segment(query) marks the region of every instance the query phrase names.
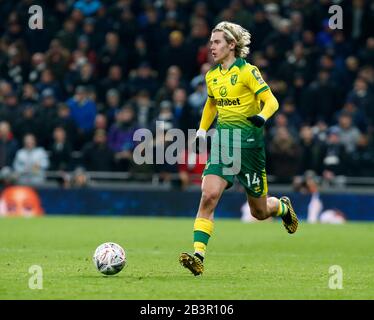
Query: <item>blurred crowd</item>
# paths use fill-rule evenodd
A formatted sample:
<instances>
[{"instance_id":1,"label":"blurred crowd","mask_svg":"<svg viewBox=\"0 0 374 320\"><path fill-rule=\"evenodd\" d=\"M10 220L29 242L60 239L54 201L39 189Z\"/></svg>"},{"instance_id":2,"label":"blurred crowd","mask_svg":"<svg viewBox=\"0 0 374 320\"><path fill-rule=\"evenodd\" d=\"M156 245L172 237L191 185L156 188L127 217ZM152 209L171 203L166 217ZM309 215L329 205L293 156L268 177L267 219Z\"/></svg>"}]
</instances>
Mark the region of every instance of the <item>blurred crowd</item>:
<instances>
[{"instance_id":1,"label":"blurred crowd","mask_svg":"<svg viewBox=\"0 0 374 320\"><path fill-rule=\"evenodd\" d=\"M266 131L268 162L268 173L277 177L278 181L288 181L307 170L312 170L329 180L339 175L352 176L374 176L374 170L374 89L374 5L371 1L289 0L270 1L252 0L215 1L211 0L90 0L22 1L2 0L0 4L1 19L0 24L0 172L5 176L11 171L20 183L39 183L45 181L45 171L71 172L75 170L97 171L158 172L167 180L168 174L180 172L183 186L195 181L188 178L190 174L201 172L203 167L170 165L140 167L133 164L132 153L136 145L131 137L137 128L155 129L155 120L165 121L165 128L180 128L186 132L188 128L197 128L206 96L204 74L213 66L209 51L210 32L216 23L226 20L238 23L249 30L253 36L248 61L258 66L280 103L280 109L267 125ZM43 30L33 30L28 27L29 7L38 3L43 9ZM339 4L343 9L343 30L329 28L329 6Z\"/></svg>"}]
</instances>

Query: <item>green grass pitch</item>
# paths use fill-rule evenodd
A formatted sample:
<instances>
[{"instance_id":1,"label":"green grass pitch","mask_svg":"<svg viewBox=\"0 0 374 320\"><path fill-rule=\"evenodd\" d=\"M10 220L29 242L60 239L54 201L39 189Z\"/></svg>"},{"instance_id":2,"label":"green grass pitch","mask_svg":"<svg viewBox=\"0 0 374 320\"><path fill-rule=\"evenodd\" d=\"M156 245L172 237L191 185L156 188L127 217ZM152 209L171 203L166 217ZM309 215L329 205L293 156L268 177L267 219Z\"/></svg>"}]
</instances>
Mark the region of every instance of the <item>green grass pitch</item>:
<instances>
[{"instance_id":1,"label":"green grass pitch","mask_svg":"<svg viewBox=\"0 0 374 320\"><path fill-rule=\"evenodd\" d=\"M217 219L214 234L209 243L204 275L196 278L178 264L179 252L192 250L192 233L193 219L176 218L80 217L46 217L33 219L0 219L0 299L163 299L323 299L374 299L374 223L351 223L344 225L310 225L301 222L298 232L293 235L288 235L279 221L244 224L237 220ZM102 276L94 267L91 258L96 246L107 241L118 242L127 251L128 265L116 276ZM343 271L343 290L333 290L329 288L329 268L333 265L340 265ZM41 265L43 272L43 290L31 290L28 285L31 275L28 271L31 265Z\"/></svg>"}]
</instances>

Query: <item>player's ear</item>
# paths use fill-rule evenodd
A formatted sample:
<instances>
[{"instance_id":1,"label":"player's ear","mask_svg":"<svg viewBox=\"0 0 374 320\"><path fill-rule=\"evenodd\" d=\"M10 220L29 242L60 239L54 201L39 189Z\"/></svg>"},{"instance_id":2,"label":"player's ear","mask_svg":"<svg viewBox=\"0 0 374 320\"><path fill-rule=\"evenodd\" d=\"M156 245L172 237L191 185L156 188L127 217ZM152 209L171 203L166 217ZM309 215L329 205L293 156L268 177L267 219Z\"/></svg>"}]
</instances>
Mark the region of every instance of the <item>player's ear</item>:
<instances>
[{"instance_id":1,"label":"player's ear","mask_svg":"<svg viewBox=\"0 0 374 320\"><path fill-rule=\"evenodd\" d=\"M235 45L236 45L234 41L231 41L229 44L230 51L234 51L235 49Z\"/></svg>"}]
</instances>

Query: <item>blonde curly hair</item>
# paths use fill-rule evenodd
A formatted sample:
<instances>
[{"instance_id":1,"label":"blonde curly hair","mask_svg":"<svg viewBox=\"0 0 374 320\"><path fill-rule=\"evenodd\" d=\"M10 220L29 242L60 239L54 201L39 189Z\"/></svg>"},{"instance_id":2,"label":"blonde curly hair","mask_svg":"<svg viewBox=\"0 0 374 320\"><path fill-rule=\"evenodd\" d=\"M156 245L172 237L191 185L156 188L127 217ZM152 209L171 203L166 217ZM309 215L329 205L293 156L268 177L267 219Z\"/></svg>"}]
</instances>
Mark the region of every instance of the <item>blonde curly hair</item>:
<instances>
[{"instance_id":1,"label":"blonde curly hair","mask_svg":"<svg viewBox=\"0 0 374 320\"><path fill-rule=\"evenodd\" d=\"M224 32L224 36L225 40L229 43L233 41L236 43L235 50L235 57L239 57L244 58L249 54L249 47L248 47L251 42L251 35L249 31L237 24L226 21L218 23L212 31L212 33L217 32L215 31L220 31Z\"/></svg>"}]
</instances>

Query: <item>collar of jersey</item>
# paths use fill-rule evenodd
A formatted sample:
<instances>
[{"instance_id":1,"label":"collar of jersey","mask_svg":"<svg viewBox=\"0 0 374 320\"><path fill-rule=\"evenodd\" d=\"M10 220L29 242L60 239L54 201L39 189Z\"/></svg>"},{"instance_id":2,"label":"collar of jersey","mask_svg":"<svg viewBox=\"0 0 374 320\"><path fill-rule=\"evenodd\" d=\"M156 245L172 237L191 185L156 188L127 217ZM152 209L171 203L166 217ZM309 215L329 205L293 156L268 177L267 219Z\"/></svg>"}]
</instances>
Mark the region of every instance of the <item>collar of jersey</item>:
<instances>
[{"instance_id":1,"label":"collar of jersey","mask_svg":"<svg viewBox=\"0 0 374 320\"><path fill-rule=\"evenodd\" d=\"M238 67L243 64L242 58L238 57L233 63L227 70L225 73L222 73L222 66L223 65L219 64L219 68L220 72L222 75L226 75L234 66L238 66Z\"/></svg>"}]
</instances>

